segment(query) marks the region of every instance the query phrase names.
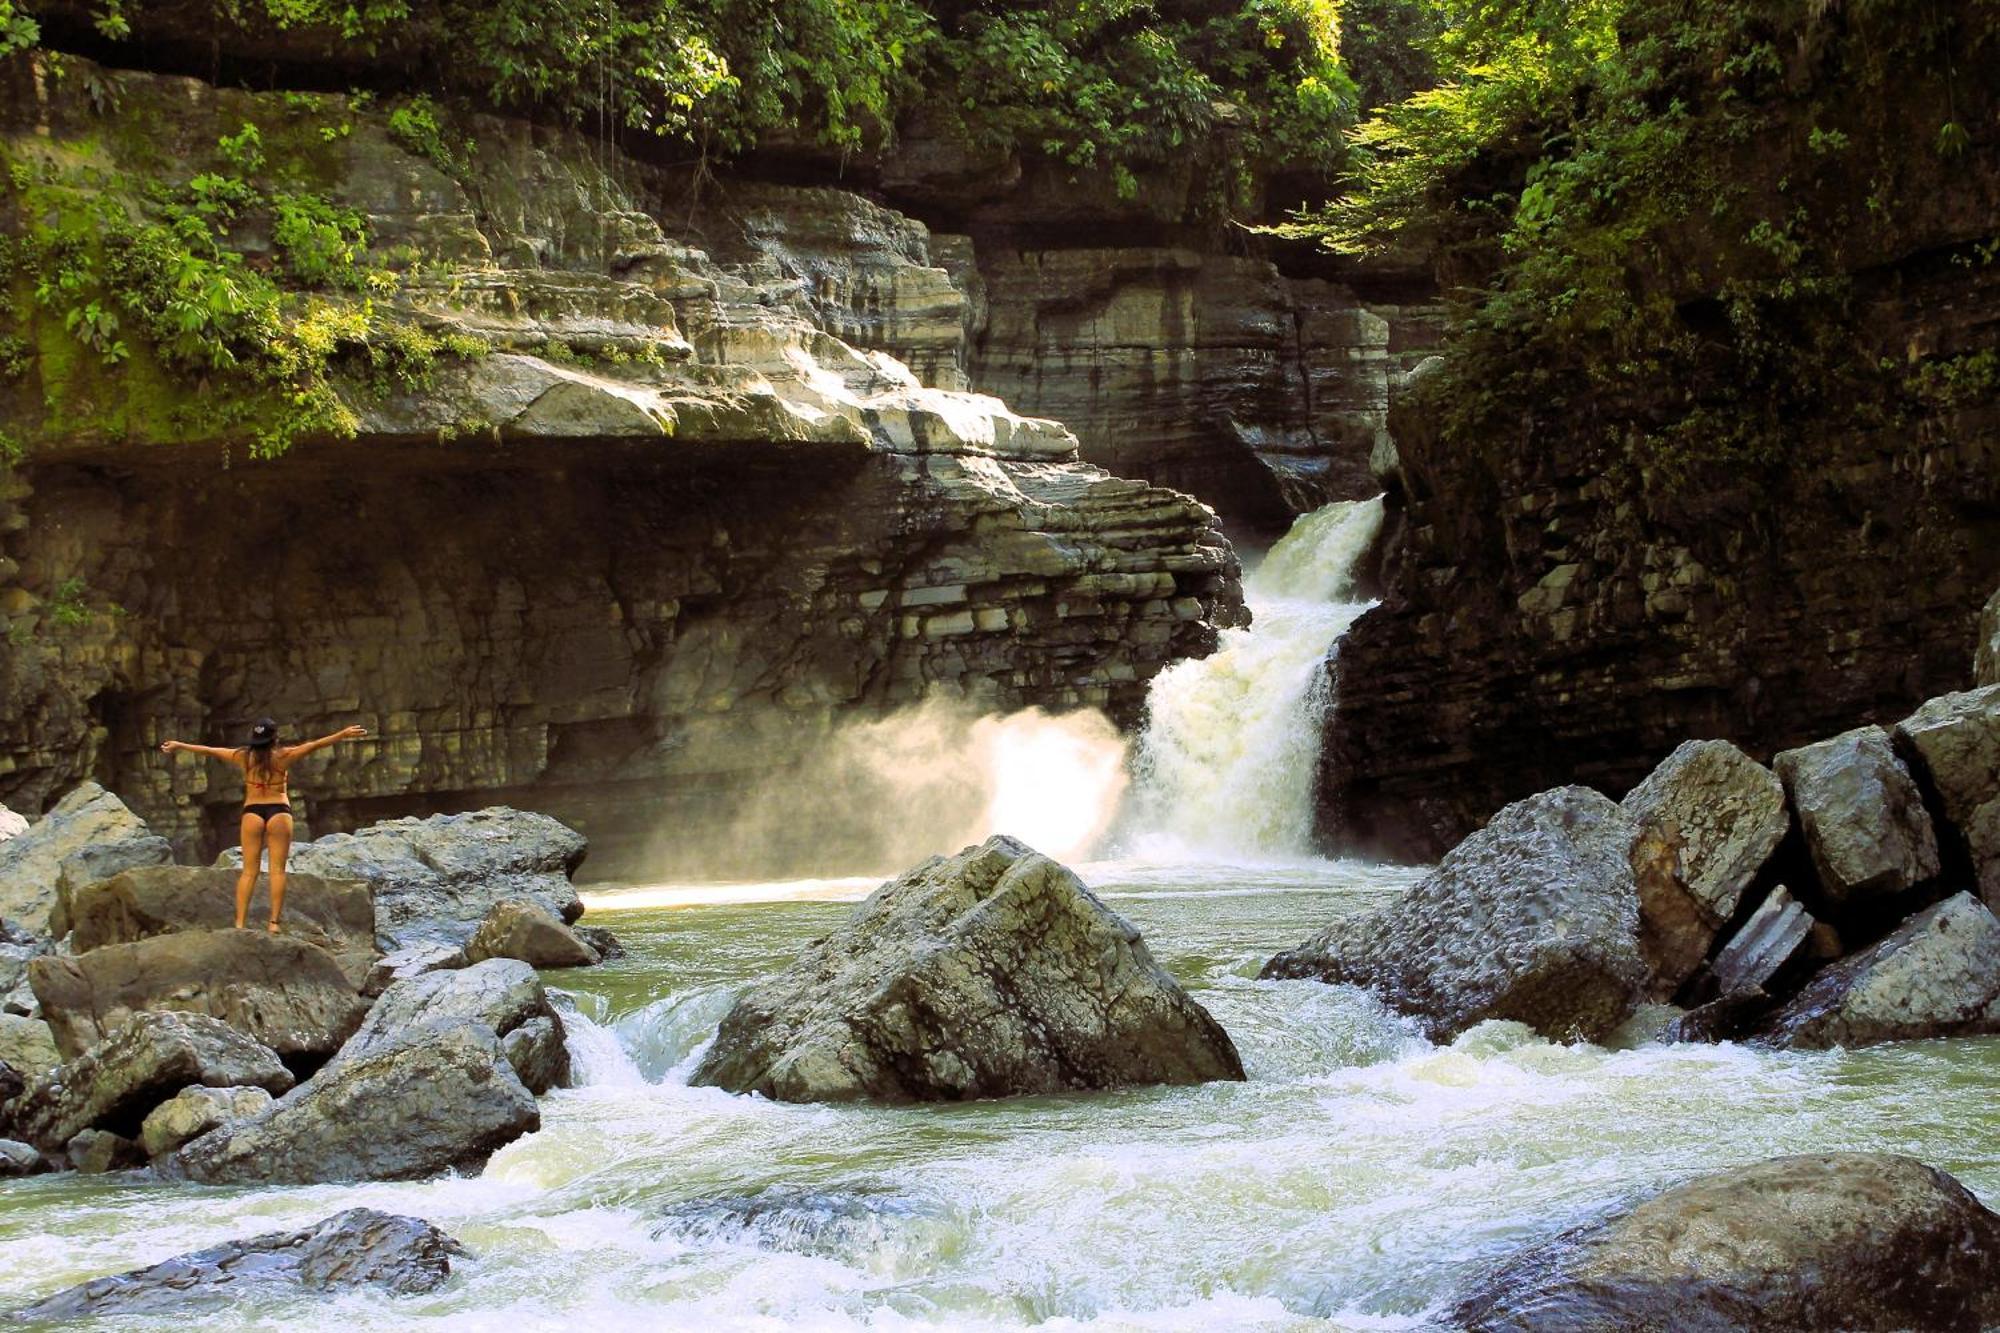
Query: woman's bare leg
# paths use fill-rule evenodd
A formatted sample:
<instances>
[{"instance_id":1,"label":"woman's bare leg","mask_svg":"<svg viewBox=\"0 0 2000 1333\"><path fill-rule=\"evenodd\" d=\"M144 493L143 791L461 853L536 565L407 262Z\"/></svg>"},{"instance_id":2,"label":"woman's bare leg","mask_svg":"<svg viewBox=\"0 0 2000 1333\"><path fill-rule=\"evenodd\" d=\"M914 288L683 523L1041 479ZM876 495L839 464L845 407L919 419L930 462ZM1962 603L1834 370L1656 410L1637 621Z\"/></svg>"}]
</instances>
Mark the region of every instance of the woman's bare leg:
<instances>
[{"instance_id":1,"label":"woman's bare leg","mask_svg":"<svg viewBox=\"0 0 2000 1333\"><path fill-rule=\"evenodd\" d=\"M249 904L253 894L265 841L265 821L257 816L245 813L242 817L240 827L243 863L236 887L235 914L235 926L239 929L245 928Z\"/></svg>"},{"instance_id":2,"label":"woman's bare leg","mask_svg":"<svg viewBox=\"0 0 2000 1333\"><path fill-rule=\"evenodd\" d=\"M266 823L269 844L270 916L268 930L277 932L287 883L286 863L293 832L293 817L289 814L275 814Z\"/></svg>"}]
</instances>

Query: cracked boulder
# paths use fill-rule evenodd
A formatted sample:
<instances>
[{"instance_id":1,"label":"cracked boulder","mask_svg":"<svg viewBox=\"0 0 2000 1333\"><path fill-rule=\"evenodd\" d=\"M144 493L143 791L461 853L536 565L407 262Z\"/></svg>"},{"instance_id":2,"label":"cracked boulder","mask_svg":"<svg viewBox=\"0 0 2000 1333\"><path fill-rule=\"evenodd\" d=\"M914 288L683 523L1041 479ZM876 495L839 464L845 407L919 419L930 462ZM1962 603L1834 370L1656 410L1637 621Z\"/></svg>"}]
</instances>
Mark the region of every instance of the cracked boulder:
<instances>
[{"instance_id":1,"label":"cracked boulder","mask_svg":"<svg viewBox=\"0 0 2000 1333\"><path fill-rule=\"evenodd\" d=\"M1964 841L1983 897L1989 907L2000 907L2000 684L1943 696L1930 700L1895 727L1897 749L1910 756L1941 801L1946 820Z\"/></svg>"},{"instance_id":2,"label":"cracked boulder","mask_svg":"<svg viewBox=\"0 0 2000 1333\"><path fill-rule=\"evenodd\" d=\"M1940 873L1939 849L1932 824L1914 779L1894 752L1887 731L1870 726L1776 755L1774 765L1791 799L1823 893L1834 905L1862 905L1874 899L1898 895Z\"/></svg>"},{"instance_id":3,"label":"cracked boulder","mask_svg":"<svg viewBox=\"0 0 2000 1333\"><path fill-rule=\"evenodd\" d=\"M1243 1077L1241 1061L1226 1031L1153 960L1135 928L1100 902L1071 871L1011 838L997 837L952 857L935 857L878 889L838 928L782 972L751 987L725 1018L692 1081L791 1102L940 1101L1163 1083L1178 1085Z\"/></svg>"}]
</instances>

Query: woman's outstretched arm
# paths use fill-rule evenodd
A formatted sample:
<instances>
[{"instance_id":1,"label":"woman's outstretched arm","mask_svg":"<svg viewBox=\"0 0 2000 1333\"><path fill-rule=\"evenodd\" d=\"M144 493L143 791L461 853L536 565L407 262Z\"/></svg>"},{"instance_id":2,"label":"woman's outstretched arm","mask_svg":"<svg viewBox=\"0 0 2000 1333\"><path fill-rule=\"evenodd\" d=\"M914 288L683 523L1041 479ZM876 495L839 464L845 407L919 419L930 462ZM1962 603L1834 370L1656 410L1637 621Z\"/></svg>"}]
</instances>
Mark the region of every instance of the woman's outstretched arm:
<instances>
[{"instance_id":1,"label":"woman's outstretched arm","mask_svg":"<svg viewBox=\"0 0 2000 1333\"><path fill-rule=\"evenodd\" d=\"M284 755L287 761L307 755L345 740L363 738L368 734L366 728L356 725L350 725L333 734L284 748Z\"/></svg>"},{"instance_id":2,"label":"woman's outstretched arm","mask_svg":"<svg viewBox=\"0 0 2000 1333\"><path fill-rule=\"evenodd\" d=\"M166 740L161 743L161 749L163 753L187 752L240 765L242 757L240 751L230 748L206 746L173 740Z\"/></svg>"}]
</instances>

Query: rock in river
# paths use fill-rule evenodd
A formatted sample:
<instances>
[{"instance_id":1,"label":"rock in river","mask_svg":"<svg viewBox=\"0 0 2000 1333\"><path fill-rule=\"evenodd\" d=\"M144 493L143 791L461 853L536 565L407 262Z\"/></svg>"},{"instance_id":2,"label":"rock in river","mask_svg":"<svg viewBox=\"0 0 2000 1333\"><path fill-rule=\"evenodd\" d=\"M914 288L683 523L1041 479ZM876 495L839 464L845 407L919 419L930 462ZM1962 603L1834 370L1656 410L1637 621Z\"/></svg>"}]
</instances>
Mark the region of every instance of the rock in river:
<instances>
[{"instance_id":1,"label":"rock in river","mask_svg":"<svg viewBox=\"0 0 2000 1333\"><path fill-rule=\"evenodd\" d=\"M1973 895L1963 892L1912 917L1888 937L1869 948L1824 969L1762 1027L1761 1036L1774 1045L1805 1048L1853 1047L1887 1041L2000 1032L2000 920Z\"/></svg>"},{"instance_id":2,"label":"rock in river","mask_svg":"<svg viewBox=\"0 0 2000 1333\"><path fill-rule=\"evenodd\" d=\"M1331 927L1266 964L1263 976L1359 984L1420 1021L1434 1039L1445 1040L1486 1019L1515 1019L1552 1038L1600 1039L1629 1015L1648 978L1638 947L1639 900L1629 856L1639 831L1615 802L1587 788L1567 786L1514 803L1444 857L1439 866L1399 899Z\"/></svg>"},{"instance_id":3,"label":"rock in river","mask_svg":"<svg viewBox=\"0 0 2000 1333\"><path fill-rule=\"evenodd\" d=\"M568 1081L569 1069L563 1027L534 968L516 959L491 959L462 969L433 971L390 984L335 1061L342 1063L413 1040L420 1031L471 1023L501 1038L510 1063L532 1092L539 1094Z\"/></svg>"},{"instance_id":4,"label":"rock in river","mask_svg":"<svg viewBox=\"0 0 2000 1333\"><path fill-rule=\"evenodd\" d=\"M280 1055L316 1062L333 1054L360 1024L367 1007L353 983L330 953L299 940L258 930L180 932L97 949L71 957L38 958L30 965L30 981L60 1050L71 1057L115 1032L136 1013L168 1010L204 1014L224 1021Z\"/></svg>"},{"instance_id":5,"label":"rock in river","mask_svg":"<svg viewBox=\"0 0 2000 1333\"><path fill-rule=\"evenodd\" d=\"M129 870L106 880L64 890L54 913L53 933L71 933L71 948L76 954L178 932L225 930L233 925L236 872L217 868L161 866ZM289 874L283 921L284 934L332 953L357 985L366 978L377 958L374 909L370 887L364 881L325 879L312 874Z\"/></svg>"},{"instance_id":6,"label":"rock in river","mask_svg":"<svg viewBox=\"0 0 2000 1333\"><path fill-rule=\"evenodd\" d=\"M1932 823L1914 779L1894 752L1887 731L1871 725L1777 755L1773 763L1795 806L1822 892L1835 905L1860 905L1875 897L1893 897L1940 873L1939 851Z\"/></svg>"},{"instance_id":7,"label":"rock in river","mask_svg":"<svg viewBox=\"0 0 2000 1333\"><path fill-rule=\"evenodd\" d=\"M264 1089L255 1087L215 1088L189 1087L161 1104L148 1114L141 1127L140 1142L148 1158L158 1158L225 1124L250 1118L270 1106L273 1099Z\"/></svg>"},{"instance_id":8,"label":"rock in river","mask_svg":"<svg viewBox=\"0 0 2000 1333\"><path fill-rule=\"evenodd\" d=\"M296 845L289 860L292 870L331 878L365 880L373 889L377 940L385 953L420 942L467 943L496 903L521 896L536 901L565 923L574 921L584 909L569 879L588 850L583 836L542 814L495 807L470 813L394 820ZM220 864L240 864L240 854L226 853Z\"/></svg>"},{"instance_id":9,"label":"rock in river","mask_svg":"<svg viewBox=\"0 0 2000 1333\"><path fill-rule=\"evenodd\" d=\"M1484 1333L1562 1330L1641 1330L1682 1333L1753 1329L1860 1333L1864 1330L1977 1330L2000 1321L2000 1219L1950 1176L1906 1157L1879 1153L1783 1157L1696 1180L1650 1199L1622 1216L1590 1225L1524 1253L1478 1286L1449 1316L1449 1326Z\"/></svg>"},{"instance_id":10,"label":"rock in river","mask_svg":"<svg viewBox=\"0 0 2000 1333\"><path fill-rule=\"evenodd\" d=\"M139 1014L110 1038L34 1081L9 1108L13 1122L8 1135L25 1139L45 1151L61 1150L84 1129L99 1128L127 1135L136 1134L145 1116L158 1104L187 1086L231 1087L256 1086L278 1093L292 1086L293 1078L274 1053L217 1019L198 1014L164 1012Z\"/></svg>"},{"instance_id":11,"label":"rock in river","mask_svg":"<svg viewBox=\"0 0 2000 1333\"><path fill-rule=\"evenodd\" d=\"M1011 838L996 837L951 858L935 857L880 888L839 928L778 975L752 987L725 1018L693 1081L787 1101L938 1101L1153 1083L1190 1083L1243 1077L1241 1062L1227 1034L1151 957L1135 928L1102 904L1070 871Z\"/></svg>"},{"instance_id":12,"label":"rock in river","mask_svg":"<svg viewBox=\"0 0 2000 1333\"><path fill-rule=\"evenodd\" d=\"M190 1313L234 1304L260 1286L322 1293L371 1286L397 1295L434 1291L450 1277L451 1259L467 1253L459 1243L426 1221L356 1207L302 1230L267 1234L180 1255L147 1268L95 1279L61 1292L16 1313L15 1318L32 1323L106 1316Z\"/></svg>"},{"instance_id":13,"label":"rock in river","mask_svg":"<svg viewBox=\"0 0 2000 1333\"><path fill-rule=\"evenodd\" d=\"M171 863L173 851L166 840L151 833L146 824L114 796L95 783L85 782L76 787L22 834L0 842L0 918L21 922L36 931L47 931L62 886L82 886L132 867Z\"/></svg>"},{"instance_id":14,"label":"rock in river","mask_svg":"<svg viewBox=\"0 0 2000 1333\"><path fill-rule=\"evenodd\" d=\"M536 1100L511 1068L498 1038L474 1023L419 1029L407 1041L331 1064L258 1115L225 1125L193 1141L159 1165L166 1174L214 1184L301 1184L339 1181L415 1179L482 1165L495 1150L540 1126Z\"/></svg>"},{"instance_id":15,"label":"rock in river","mask_svg":"<svg viewBox=\"0 0 2000 1333\"><path fill-rule=\"evenodd\" d=\"M531 899L510 899L494 905L466 947L466 958L473 963L493 958L517 959L537 968L562 968L595 966L600 955L542 905Z\"/></svg>"},{"instance_id":16,"label":"rock in river","mask_svg":"<svg viewBox=\"0 0 2000 1333\"><path fill-rule=\"evenodd\" d=\"M1898 748L1914 758L1942 802L1944 816L1964 839L1986 905L2000 909L2000 684L1967 692L1948 694L1928 701L1894 728Z\"/></svg>"}]
</instances>

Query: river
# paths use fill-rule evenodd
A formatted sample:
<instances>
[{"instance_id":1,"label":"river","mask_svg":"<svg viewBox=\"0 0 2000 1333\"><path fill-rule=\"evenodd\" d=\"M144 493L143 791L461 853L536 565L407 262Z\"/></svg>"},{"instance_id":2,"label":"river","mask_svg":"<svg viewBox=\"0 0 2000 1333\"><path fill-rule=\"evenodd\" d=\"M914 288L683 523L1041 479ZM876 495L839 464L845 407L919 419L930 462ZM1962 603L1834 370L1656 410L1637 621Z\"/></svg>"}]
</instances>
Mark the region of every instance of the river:
<instances>
[{"instance_id":1,"label":"river","mask_svg":"<svg viewBox=\"0 0 2000 1333\"><path fill-rule=\"evenodd\" d=\"M1313 754L1285 746L1319 711L1317 650L1255 641L1289 622L1311 637L1358 614L1349 578L1312 593L1286 578L1282 545L1251 585L1261 623L1164 685L1113 844L1124 857L1078 863L1083 879L1142 929L1152 951L1232 1033L1249 1072L1247 1082L906 1108L788 1106L686 1086L686 1073L740 986L785 964L875 885L874 875L803 881L590 886L590 921L614 928L630 956L594 970L548 974L563 995L580 1084L543 1100L543 1129L500 1150L480 1176L408 1183L233 1190L162 1184L143 1177L44 1176L0 1189L0 1307L205 1244L309 1223L357 1204L430 1218L473 1251L447 1288L428 1296L343 1295L332 1302L256 1291L202 1326L487 1329L1394 1329L1423 1327L1464 1281L1513 1248L1696 1174L1791 1151L1903 1151L1953 1173L1990 1202L2000 1198L2000 1039L1911 1043L1850 1053L1775 1053L1734 1046L1557 1046L1511 1024L1487 1023L1440 1047L1352 988L1253 979L1268 955L1409 885L1421 871L1304 856ZM1357 559L1371 515L1350 507L1301 537ZM1032 819L1016 775L983 797L989 809ZM1084 797L1048 786L1066 815ZM178 1328L184 1319L120 1323L120 1328Z\"/></svg>"}]
</instances>

